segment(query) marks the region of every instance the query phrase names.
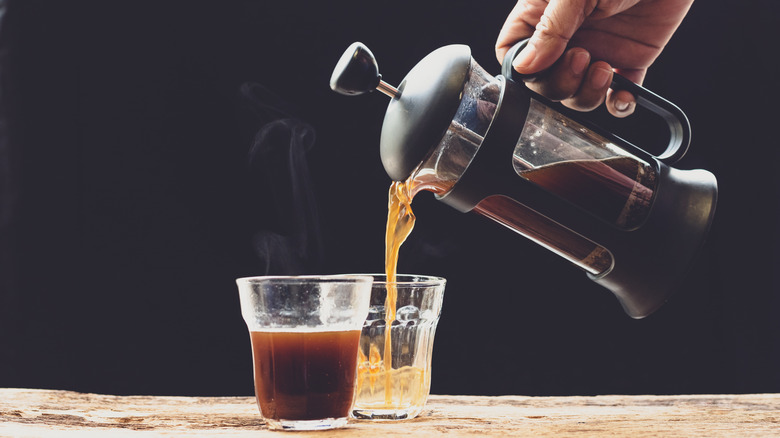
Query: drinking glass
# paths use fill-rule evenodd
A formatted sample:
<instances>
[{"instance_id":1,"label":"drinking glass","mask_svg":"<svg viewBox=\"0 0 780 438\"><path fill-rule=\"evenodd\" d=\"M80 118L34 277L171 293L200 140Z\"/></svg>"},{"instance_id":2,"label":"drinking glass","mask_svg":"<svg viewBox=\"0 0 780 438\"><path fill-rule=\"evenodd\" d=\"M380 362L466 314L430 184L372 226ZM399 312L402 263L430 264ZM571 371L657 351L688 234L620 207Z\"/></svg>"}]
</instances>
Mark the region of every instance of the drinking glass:
<instances>
[{"instance_id":1,"label":"drinking glass","mask_svg":"<svg viewBox=\"0 0 780 438\"><path fill-rule=\"evenodd\" d=\"M340 275L336 276L298 276L250 277L237 279L242 314L250 333L253 356L255 392L260 411L270 429L291 430L311 430L330 429L344 426L347 422L354 399L359 341L362 327L368 312L373 277L369 276Z\"/></svg>"},{"instance_id":2,"label":"drinking glass","mask_svg":"<svg viewBox=\"0 0 780 438\"><path fill-rule=\"evenodd\" d=\"M432 356L434 337L441 310L446 280L440 277L398 274L394 283L388 283L385 275L374 274L369 313L364 323L360 340L360 350L358 369L357 394L351 416L360 419L399 420L415 418L422 410L430 392ZM388 311L387 298L395 294L395 316Z\"/></svg>"}]
</instances>

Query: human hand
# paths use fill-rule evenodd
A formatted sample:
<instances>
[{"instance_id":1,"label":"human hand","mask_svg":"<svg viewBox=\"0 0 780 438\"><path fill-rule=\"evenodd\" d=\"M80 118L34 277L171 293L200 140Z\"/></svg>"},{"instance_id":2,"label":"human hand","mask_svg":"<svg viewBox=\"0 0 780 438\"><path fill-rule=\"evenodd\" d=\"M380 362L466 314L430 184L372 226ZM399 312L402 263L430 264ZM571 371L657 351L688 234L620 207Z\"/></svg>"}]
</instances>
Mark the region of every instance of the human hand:
<instances>
[{"instance_id":1,"label":"human hand","mask_svg":"<svg viewBox=\"0 0 780 438\"><path fill-rule=\"evenodd\" d=\"M642 83L648 68L661 52L689 10L693 0L519 0L501 29L496 44L496 55L501 63L507 51L517 42L530 37L528 45L514 60L513 67L520 73L530 75L548 69L536 79L527 82L528 87L551 99L560 101L568 107L583 111L592 110L605 101L608 111L619 118L635 112L635 98L630 92L609 90L613 71L638 84Z\"/></svg>"}]
</instances>

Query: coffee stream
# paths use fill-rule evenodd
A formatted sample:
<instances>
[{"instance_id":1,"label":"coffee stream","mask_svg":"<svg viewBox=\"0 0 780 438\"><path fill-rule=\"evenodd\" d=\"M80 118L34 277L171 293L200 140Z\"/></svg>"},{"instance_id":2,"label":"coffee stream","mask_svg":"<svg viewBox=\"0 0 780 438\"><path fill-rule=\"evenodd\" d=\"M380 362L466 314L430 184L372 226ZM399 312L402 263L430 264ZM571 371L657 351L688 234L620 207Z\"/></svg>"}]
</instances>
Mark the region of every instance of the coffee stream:
<instances>
[{"instance_id":1,"label":"coffee stream","mask_svg":"<svg viewBox=\"0 0 780 438\"><path fill-rule=\"evenodd\" d=\"M388 200L388 215L385 240L386 245L385 266L387 285L387 293L385 307L385 333L383 361L385 365L385 402L389 408L392 403L392 356L391 333L392 324L396 316L396 310L397 290L396 285L397 265L400 247L412 231L416 219L411 208L412 197L410 187L414 180L410 178L403 182L395 181L390 185Z\"/></svg>"},{"instance_id":2,"label":"coffee stream","mask_svg":"<svg viewBox=\"0 0 780 438\"><path fill-rule=\"evenodd\" d=\"M396 279L398 258L400 247L412 231L415 223L415 218L411 206L412 197L410 193L410 186L413 181L410 179L403 182L394 181L389 189L388 204L388 217L385 240L386 244L385 267L387 282L393 287L388 287L387 303L388 303L386 318L391 321L395 319L395 307L396 291L394 283Z\"/></svg>"},{"instance_id":3,"label":"coffee stream","mask_svg":"<svg viewBox=\"0 0 780 438\"><path fill-rule=\"evenodd\" d=\"M392 327L396 317L397 285L397 265L400 246L410 234L414 226L415 218L411 208L413 178L411 177L406 181L392 183L389 190L387 223L385 241L386 245L385 262L386 283L385 316L385 325L382 354L377 346L372 342L369 349L367 358L361 350L358 385L359 400L373 409L394 409L396 404L393 399L394 393L394 386L398 386L396 396L398 404L405 402L417 403L420 391L416 390L424 381L422 374L408 367L402 370L393 370L392 365ZM382 391L384 396L382 401Z\"/></svg>"}]
</instances>

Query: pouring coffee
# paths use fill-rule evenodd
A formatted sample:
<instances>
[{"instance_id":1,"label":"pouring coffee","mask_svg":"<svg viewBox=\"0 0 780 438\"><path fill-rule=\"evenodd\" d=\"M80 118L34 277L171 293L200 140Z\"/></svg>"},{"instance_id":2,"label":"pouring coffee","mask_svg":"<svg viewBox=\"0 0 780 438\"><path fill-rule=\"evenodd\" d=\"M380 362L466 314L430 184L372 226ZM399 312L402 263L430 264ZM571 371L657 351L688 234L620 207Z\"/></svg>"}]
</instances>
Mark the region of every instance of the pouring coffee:
<instances>
[{"instance_id":1,"label":"pouring coffee","mask_svg":"<svg viewBox=\"0 0 780 438\"><path fill-rule=\"evenodd\" d=\"M432 191L437 199L462 212L474 211L500 223L557 254L584 270L590 279L613 292L629 316L642 319L660 307L680 283L688 267L706 237L716 206L717 183L713 174L705 170L682 170L670 167L684 156L690 143L690 125L684 113L676 105L616 74L612 89L626 89L636 96L637 105L662 118L669 131L669 143L664 153L654 156L594 123L588 113L575 112L528 89L510 64L528 40L519 43L505 55L500 76L491 76L472 58L468 45L452 45L439 48L420 61L396 88L383 81L373 54L362 43L351 44L337 64L330 82L331 88L344 95L359 95L377 89L390 97L380 136L380 154L385 170L393 181L405 182L412 196L421 190Z\"/></svg>"}]
</instances>

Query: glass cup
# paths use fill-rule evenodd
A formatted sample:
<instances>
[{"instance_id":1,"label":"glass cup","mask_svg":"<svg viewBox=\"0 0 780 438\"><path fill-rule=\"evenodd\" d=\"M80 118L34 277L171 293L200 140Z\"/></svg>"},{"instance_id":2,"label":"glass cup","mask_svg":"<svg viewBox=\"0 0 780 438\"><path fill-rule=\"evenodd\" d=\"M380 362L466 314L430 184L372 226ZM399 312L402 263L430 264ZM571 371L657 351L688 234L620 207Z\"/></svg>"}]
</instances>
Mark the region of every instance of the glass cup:
<instances>
[{"instance_id":1,"label":"glass cup","mask_svg":"<svg viewBox=\"0 0 780 438\"><path fill-rule=\"evenodd\" d=\"M249 329L253 354L255 393L260 412L271 429L292 430L317 430L341 427L346 424L354 401L359 339L369 306L372 280L372 276L329 276L251 277L237 279L242 315Z\"/></svg>"},{"instance_id":2,"label":"glass cup","mask_svg":"<svg viewBox=\"0 0 780 438\"><path fill-rule=\"evenodd\" d=\"M374 274L369 313L362 330L358 368L357 394L351 415L358 419L397 420L414 418L422 411L430 392L432 352L435 331L440 316L446 280L440 277L409 275L397 275L395 283L387 283L385 275ZM395 316L389 317L385 300L396 293ZM390 321L390 339L386 337L387 317Z\"/></svg>"}]
</instances>

